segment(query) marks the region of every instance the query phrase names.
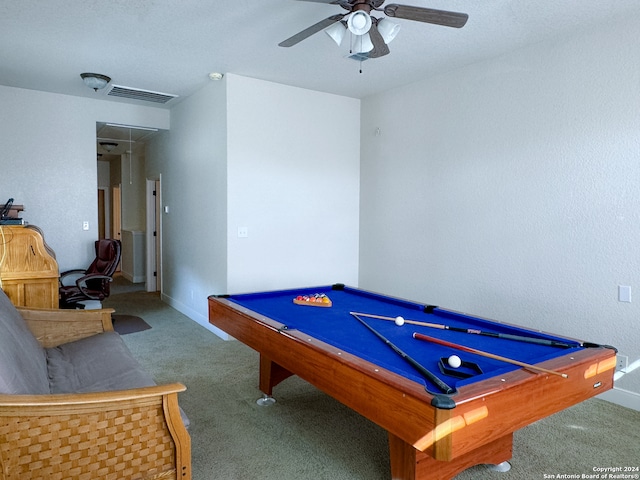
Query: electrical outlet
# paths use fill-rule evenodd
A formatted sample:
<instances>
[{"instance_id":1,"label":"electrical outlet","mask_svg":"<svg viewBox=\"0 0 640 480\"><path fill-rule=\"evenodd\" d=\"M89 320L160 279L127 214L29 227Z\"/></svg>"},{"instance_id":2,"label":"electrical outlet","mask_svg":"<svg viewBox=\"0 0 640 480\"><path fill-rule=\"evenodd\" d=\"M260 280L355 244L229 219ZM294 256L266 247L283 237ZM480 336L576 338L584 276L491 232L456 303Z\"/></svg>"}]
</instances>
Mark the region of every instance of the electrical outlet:
<instances>
[{"instance_id":1,"label":"electrical outlet","mask_svg":"<svg viewBox=\"0 0 640 480\"><path fill-rule=\"evenodd\" d=\"M626 369L628 365L628 356L619 354L617 354L617 358L616 371L620 371Z\"/></svg>"}]
</instances>

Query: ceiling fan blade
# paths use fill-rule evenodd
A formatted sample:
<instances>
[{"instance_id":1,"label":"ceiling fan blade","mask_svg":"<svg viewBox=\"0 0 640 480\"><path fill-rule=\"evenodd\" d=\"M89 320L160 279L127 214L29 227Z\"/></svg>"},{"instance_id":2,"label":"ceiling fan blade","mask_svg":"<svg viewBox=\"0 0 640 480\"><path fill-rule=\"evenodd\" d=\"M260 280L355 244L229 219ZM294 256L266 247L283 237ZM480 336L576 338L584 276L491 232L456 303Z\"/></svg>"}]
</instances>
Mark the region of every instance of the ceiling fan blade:
<instances>
[{"instance_id":1,"label":"ceiling fan blade","mask_svg":"<svg viewBox=\"0 0 640 480\"><path fill-rule=\"evenodd\" d=\"M284 47L290 47L313 35L314 34L319 32L339 21L347 14L338 14L327 18L313 25L285 40L278 44L279 46Z\"/></svg>"},{"instance_id":2,"label":"ceiling fan blade","mask_svg":"<svg viewBox=\"0 0 640 480\"><path fill-rule=\"evenodd\" d=\"M386 44L377 27L377 20L373 22L369 31L370 38L374 48L369 52L368 57L371 58L378 58L386 55L390 53L388 45Z\"/></svg>"},{"instance_id":3,"label":"ceiling fan blade","mask_svg":"<svg viewBox=\"0 0 640 480\"><path fill-rule=\"evenodd\" d=\"M384 7L384 12L387 16L423 22L456 28L460 28L464 26L468 19L468 15L463 13L452 12L405 5L391 4Z\"/></svg>"}]
</instances>

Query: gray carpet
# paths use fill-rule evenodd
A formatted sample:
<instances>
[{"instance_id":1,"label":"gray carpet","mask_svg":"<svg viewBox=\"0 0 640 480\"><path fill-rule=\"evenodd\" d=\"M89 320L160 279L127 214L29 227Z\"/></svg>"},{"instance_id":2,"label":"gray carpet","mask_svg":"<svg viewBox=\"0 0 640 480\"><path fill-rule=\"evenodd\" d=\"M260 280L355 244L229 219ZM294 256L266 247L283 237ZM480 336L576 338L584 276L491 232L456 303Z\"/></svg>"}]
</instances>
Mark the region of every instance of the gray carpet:
<instances>
[{"instance_id":1,"label":"gray carpet","mask_svg":"<svg viewBox=\"0 0 640 480\"><path fill-rule=\"evenodd\" d=\"M123 338L134 354L159 383L180 381L189 388L180 397L180 403L191 419L193 480L385 480L390 478L386 432L295 376L275 388L277 403L270 407L260 407L254 402L260 395L258 388L258 355L238 341L224 342L202 327L160 301L159 294L142 292L120 280L115 282L112 295L103 306L115 308L117 313L142 316L152 328ZM455 480L487 479L506 480L531 480L572 475L593 474L596 467L640 467L640 413L597 399L592 399L516 432L511 471L499 474L479 465L458 475Z\"/></svg>"}]
</instances>

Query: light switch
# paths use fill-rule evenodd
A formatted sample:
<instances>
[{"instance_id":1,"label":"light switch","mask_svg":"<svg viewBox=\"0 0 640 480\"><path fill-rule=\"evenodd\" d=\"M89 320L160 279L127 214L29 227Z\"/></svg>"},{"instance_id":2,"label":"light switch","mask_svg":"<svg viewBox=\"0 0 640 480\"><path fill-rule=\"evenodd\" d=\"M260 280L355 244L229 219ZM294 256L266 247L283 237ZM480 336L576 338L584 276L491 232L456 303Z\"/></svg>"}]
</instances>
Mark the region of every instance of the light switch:
<instances>
[{"instance_id":1,"label":"light switch","mask_svg":"<svg viewBox=\"0 0 640 480\"><path fill-rule=\"evenodd\" d=\"M88 221L84 221L82 227L84 231L88 231L89 229L89 223Z\"/></svg>"},{"instance_id":2,"label":"light switch","mask_svg":"<svg viewBox=\"0 0 640 480\"><path fill-rule=\"evenodd\" d=\"M238 227L238 238L247 238L248 236L248 228L246 227Z\"/></svg>"}]
</instances>

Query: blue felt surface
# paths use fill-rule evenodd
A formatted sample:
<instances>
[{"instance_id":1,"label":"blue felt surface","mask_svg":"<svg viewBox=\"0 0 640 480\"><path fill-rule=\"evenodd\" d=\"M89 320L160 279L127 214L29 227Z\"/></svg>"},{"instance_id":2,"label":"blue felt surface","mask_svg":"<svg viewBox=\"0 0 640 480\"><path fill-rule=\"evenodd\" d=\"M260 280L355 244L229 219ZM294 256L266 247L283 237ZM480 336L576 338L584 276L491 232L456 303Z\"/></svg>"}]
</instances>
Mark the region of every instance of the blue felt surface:
<instances>
[{"instance_id":1,"label":"blue felt surface","mask_svg":"<svg viewBox=\"0 0 640 480\"><path fill-rule=\"evenodd\" d=\"M406 324L400 327L391 321L360 317L370 326L399 348L452 387L457 387L511 371L520 367L493 359L414 339L411 335L416 332L523 362L534 364L557 357L582 348L573 341L528 330L436 308L432 313L425 313L423 304L409 302L346 287L342 290L332 290L331 286L229 296L229 300L253 311L283 324L289 329L296 329L318 339L426 386L431 392L439 390L419 373L397 353L351 315L350 311L392 317L402 316L406 319L465 328L474 328L492 332L531 336L575 344L575 348L567 349L488 337ZM485 373L468 379L458 379L441 373L438 367L438 359L456 354L463 360L478 363ZM328 308L296 305L292 300L298 295L310 295L322 292L332 300L333 306Z\"/></svg>"}]
</instances>

